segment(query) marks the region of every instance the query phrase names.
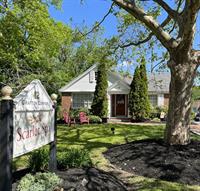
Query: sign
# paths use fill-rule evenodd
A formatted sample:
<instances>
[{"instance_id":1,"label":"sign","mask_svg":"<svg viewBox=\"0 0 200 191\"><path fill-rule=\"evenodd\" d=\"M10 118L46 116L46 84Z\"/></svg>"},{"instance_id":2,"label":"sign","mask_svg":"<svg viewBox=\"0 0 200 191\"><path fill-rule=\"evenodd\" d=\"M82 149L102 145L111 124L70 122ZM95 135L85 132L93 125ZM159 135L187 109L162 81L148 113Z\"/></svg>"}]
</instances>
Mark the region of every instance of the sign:
<instances>
[{"instance_id":1,"label":"sign","mask_svg":"<svg viewBox=\"0 0 200 191\"><path fill-rule=\"evenodd\" d=\"M54 115L55 111L53 107L53 103L51 99L43 86L39 80L34 80L18 95L15 97L14 102L15 106L14 107L14 118L13 123L14 121L13 138L13 158L20 156L29 152L33 150L41 147L53 141L54 141Z\"/></svg>"}]
</instances>

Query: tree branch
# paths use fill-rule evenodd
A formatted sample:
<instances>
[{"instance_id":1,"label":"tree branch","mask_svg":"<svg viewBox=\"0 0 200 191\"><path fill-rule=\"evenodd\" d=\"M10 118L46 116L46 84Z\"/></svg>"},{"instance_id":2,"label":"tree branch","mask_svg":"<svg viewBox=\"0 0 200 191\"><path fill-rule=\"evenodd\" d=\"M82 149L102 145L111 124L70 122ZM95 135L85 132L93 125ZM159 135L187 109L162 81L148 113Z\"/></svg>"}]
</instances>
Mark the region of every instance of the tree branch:
<instances>
[{"instance_id":1,"label":"tree branch","mask_svg":"<svg viewBox=\"0 0 200 191\"><path fill-rule=\"evenodd\" d=\"M177 20L179 15L178 12L177 12L174 10L166 3L162 0L152 0L155 2L159 5L167 12L169 16L175 20Z\"/></svg>"},{"instance_id":2,"label":"tree branch","mask_svg":"<svg viewBox=\"0 0 200 191\"><path fill-rule=\"evenodd\" d=\"M161 61L154 65L151 69L151 74L153 72L155 68L159 66L165 62L166 62L166 59L164 57Z\"/></svg>"},{"instance_id":3,"label":"tree branch","mask_svg":"<svg viewBox=\"0 0 200 191\"><path fill-rule=\"evenodd\" d=\"M181 25L181 21L182 21L180 18L180 14L178 18L178 19L174 21L174 23L172 29L168 32L171 34L174 30L176 26L177 22L179 26ZM178 3L176 11L177 13L178 14L181 6L183 2L183 0L179 0Z\"/></svg>"},{"instance_id":4,"label":"tree branch","mask_svg":"<svg viewBox=\"0 0 200 191\"><path fill-rule=\"evenodd\" d=\"M144 10L131 3L124 0L113 0L113 2L120 7L121 7L128 12L137 19L139 20L147 26L154 34L160 41L166 49L170 50L169 51L177 47L178 45L177 41L170 36L170 34L165 31L164 30L153 18L153 17L146 14Z\"/></svg>"},{"instance_id":5,"label":"tree branch","mask_svg":"<svg viewBox=\"0 0 200 191\"><path fill-rule=\"evenodd\" d=\"M192 55L193 62L199 66L200 64L200 50L192 50L191 56Z\"/></svg>"},{"instance_id":6,"label":"tree branch","mask_svg":"<svg viewBox=\"0 0 200 191\"><path fill-rule=\"evenodd\" d=\"M112 11L114 4L115 3L112 3L108 11L104 16L101 21L98 22L91 30L84 34L79 31L83 36L86 36L93 32L95 29L99 28L102 23L104 22L107 17Z\"/></svg>"},{"instance_id":7,"label":"tree branch","mask_svg":"<svg viewBox=\"0 0 200 191\"><path fill-rule=\"evenodd\" d=\"M145 43L149 41L154 35L154 33L152 32L148 34L146 38L137 42L131 42L123 45L119 45L119 48L125 48L131 46L137 46ZM162 22L161 27L167 26L166 25L170 22L171 18L169 16Z\"/></svg>"},{"instance_id":8,"label":"tree branch","mask_svg":"<svg viewBox=\"0 0 200 191\"><path fill-rule=\"evenodd\" d=\"M181 49L186 52L192 49L193 41L196 29L196 21L198 13L198 12L200 9L200 2L199 0L195 0L191 1L192 0L186 0L185 6L183 12L181 16L183 21L179 31L179 38L180 40L179 49Z\"/></svg>"},{"instance_id":9,"label":"tree branch","mask_svg":"<svg viewBox=\"0 0 200 191\"><path fill-rule=\"evenodd\" d=\"M136 42L131 42L126 44L120 45L119 44L119 48L126 48L130 46L137 46L144 43L148 42L152 37L154 34L153 33L149 33L149 35L144 39L140 41Z\"/></svg>"}]
</instances>

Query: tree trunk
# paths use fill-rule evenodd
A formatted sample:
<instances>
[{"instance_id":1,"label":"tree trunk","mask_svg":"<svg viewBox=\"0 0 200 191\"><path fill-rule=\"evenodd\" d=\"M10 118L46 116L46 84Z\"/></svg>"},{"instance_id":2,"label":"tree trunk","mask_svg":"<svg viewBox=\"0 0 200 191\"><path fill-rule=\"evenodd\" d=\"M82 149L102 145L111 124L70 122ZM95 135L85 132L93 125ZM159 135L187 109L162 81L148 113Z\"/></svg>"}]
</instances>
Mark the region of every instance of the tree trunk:
<instances>
[{"instance_id":1,"label":"tree trunk","mask_svg":"<svg viewBox=\"0 0 200 191\"><path fill-rule=\"evenodd\" d=\"M196 65L189 62L185 62L180 64L176 62L171 59L168 64L169 67L171 72L170 93L169 105L167 121L164 137L166 143L170 145L185 145L189 143L190 141L190 121L191 103L191 99L192 89L197 67Z\"/></svg>"}]
</instances>

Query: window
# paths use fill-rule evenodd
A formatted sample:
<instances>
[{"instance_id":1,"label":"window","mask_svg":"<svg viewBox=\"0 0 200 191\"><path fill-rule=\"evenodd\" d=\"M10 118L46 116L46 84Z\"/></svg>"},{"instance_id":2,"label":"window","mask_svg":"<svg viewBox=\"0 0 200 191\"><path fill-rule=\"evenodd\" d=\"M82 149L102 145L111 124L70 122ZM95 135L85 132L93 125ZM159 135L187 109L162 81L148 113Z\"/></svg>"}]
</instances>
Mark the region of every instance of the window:
<instances>
[{"instance_id":1,"label":"window","mask_svg":"<svg viewBox=\"0 0 200 191\"><path fill-rule=\"evenodd\" d=\"M90 71L89 76L89 82L92 83L95 81L95 72L94 71Z\"/></svg>"},{"instance_id":2,"label":"window","mask_svg":"<svg viewBox=\"0 0 200 191\"><path fill-rule=\"evenodd\" d=\"M149 100L151 105L153 106L157 106L157 95L149 95Z\"/></svg>"},{"instance_id":3,"label":"window","mask_svg":"<svg viewBox=\"0 0 200 191\"><path fill-rule=\"evenodd\" d=\"M73 94L73 105L72 103L73 108L79 108L83 107L88 108L90 109L92 104L93 98L93 94L91 93L76 93L78 94Z\"/></svg>"}]
</instances>

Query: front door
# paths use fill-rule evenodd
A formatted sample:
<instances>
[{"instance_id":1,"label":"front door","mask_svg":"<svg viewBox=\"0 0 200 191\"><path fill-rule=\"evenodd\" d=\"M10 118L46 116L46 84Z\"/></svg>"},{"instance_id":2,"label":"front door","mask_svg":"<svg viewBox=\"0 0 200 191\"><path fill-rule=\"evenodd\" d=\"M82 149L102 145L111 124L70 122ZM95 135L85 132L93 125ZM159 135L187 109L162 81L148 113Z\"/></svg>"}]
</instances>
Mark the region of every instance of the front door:
<instances>
[{"instance_id":1,"label":"front door","mask_svg":"<svg viewBox=\"0 0 200 191\"><path fill-rule=\"evenodd\" d=\"M126 109L125 104L125 95L123 94L116 94L116 116L125 116L126 112L125 114L125 107Z\"/></svg>"}]
</instances>

